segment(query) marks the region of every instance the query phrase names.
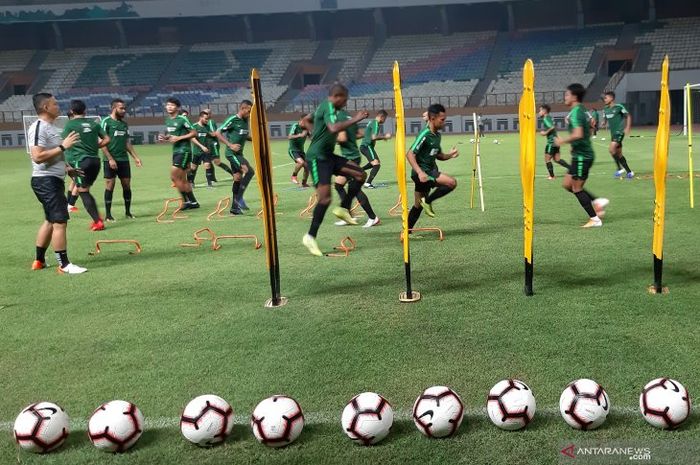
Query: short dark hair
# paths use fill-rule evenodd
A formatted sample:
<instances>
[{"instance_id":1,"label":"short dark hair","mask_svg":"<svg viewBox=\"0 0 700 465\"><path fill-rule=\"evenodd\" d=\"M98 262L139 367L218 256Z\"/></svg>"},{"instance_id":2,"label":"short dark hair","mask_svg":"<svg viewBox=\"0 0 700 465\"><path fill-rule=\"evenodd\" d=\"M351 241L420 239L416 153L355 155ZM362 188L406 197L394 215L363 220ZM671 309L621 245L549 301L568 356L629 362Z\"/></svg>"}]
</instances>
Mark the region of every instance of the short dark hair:
<instances>
[{"instance_id":1,"label":"short dark hair","mask_svg":"<svg viewBox=\"0 0 700 465\"><path fill-rule=\"evenodd\" d=\"M614 100L616 97L616 95L614 91L607 91L603 94L606 95L608 95L612 97Z\"/></svg>"},{"instance_id":2,"label":"short dark hair","mask_svg":"<svg viewBox=\"0 0 700 465\"><path fill-rule=\"evenodd\" d=\"M541 104L540 107L541 108L545 110L546 110L547 113L551 112L551 108L550 105L546 104Z\"/></svg>"},{"instance_id":3,"label":"short dark hair","mask_svg":"<svg viewBox=\"0 0 700 465\"><path fill-rule=\"evenodd\" d=\"M248 105L252 107L253 106L253 102L247 99L245 99L241 101L240 105Z\"/></svg>"},{"instance_id":4,"label":"short dark hair","mask_svg":"<svg viewBox=\"0 0 700 465\"><path fill-rule=\"evenodd\" d=\"M349 92L347 87L341 83L337 82L330 86L328 95L330 96L332 95L341 94L348 95Z\"/></svg>"},{"instance_id":5,"label":"short dark hair","mask_svg":"<svg viewBox=\"0 0 700 465\"><path fill-rule=\"evenodd\" d=\"M439 104L432 104L428 107L427 111L429 116L435 116L446 111L445 107L443 105L438 103Z\"/></svg>"},{"instance_id":6,"label":"short dark hair","mask_svg":"<svg viewBox=\"0 0 700 465\"><path fill-rule=\"evenodd\" d=\"M116 98L111 101L111 107L113 108L118 104L125 104L124 100L123 100L120 98Z\"/></svg>"},{"instance_id":7,"label":"short dark hair","mask_svg":"<svg viewBox=\"0 0 700 465\"><path fill-rule=\"evenodd\" d=\"M383 116L386 117L388 116L388 112L383 109L382 109L377 112L378 117L379 116Z\"/></svg>"},{"instance_id":8,"label":"short dark hair","mask_svg":"<svg viewBox=\"0 0 700 465\"><path fill-rule=\"evenodd\" d=\"M45 93L41 92L43 93L38 93L33 95L32 99L34 108L37 114L43 112L42 108L46 101L52 98L54 96L49 93Z\"/></svg>"},{"instance_id":9,"label":"short dark hair","mask_svg":"<svg viewBox=\"0 0 700 465\"><path fill-rule=\"evenodd\" d=\"M582 102L584 97L586 93L586 89L585 88L582 84L578 83L574 83L567 86L567 90L573 95L577 98L578 102Z\"/></svg>"},{"instance_id":10,"label":"short dark hair","mask_svg":"<svg viewBox=\"0 0 700 465\"><path fill-rule=\"evenodd\" d=\"M189 111L187 109L183 109L180 111L180 115L189 115Z\"/></svg>"},{"instance_id":11,"label":"short dark hair","mask_svg":"<svg viewBox=\"0 0 700 465\"><path fill-rule=\"evenodd\" d=\"M76 99L70 101L70 111L75 115L84 115L86 111L86 105L83 100Z\"/></svg>"},{"instance_id":12,"label":"short dark hair","mask_svg":"<svg viewBox=\"0 0 700 465\"><path fill-rule=\"evenodd\" d=\"M210 115L209 111L205 110L201 110L199 113L200 118L201 117L205 115Z\"/></svg>"},{"instance_id":13,"label":"short dark hair","mask_svg":"<svg viewBox=\"0 0 700 465\"><path fill-rule=\"evenodd\" d=\"M171 103L177 106L178 108L181 107L181 103L180 100L174 97L170 97L166 100L166 104L169 103Z\"/></svg>"}]
</instances>

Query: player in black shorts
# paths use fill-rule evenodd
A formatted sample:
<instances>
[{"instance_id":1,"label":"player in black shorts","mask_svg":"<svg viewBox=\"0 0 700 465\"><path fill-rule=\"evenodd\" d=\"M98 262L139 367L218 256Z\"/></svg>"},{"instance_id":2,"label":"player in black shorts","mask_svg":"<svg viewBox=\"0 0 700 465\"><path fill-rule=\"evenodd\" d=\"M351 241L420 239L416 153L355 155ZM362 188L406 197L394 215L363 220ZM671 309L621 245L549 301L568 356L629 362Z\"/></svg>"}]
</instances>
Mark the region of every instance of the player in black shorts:
<instances>
[{"instance_id":1,"label":"player in black shorts","mask_svg":"<svg viewBox=\"0 0 700 465\"><path fill-rule=\"evenodd\" d=\"M550 116L551 108L548 104L544 104L540 106L539 115L542 120L542 131L539 133L547 138L547 143L545 147L545 163L549 174L548 179L551 180L555 179L553 168L552 160L568 170L570 165L561 159L560 150L559 146L555 144L555 139L557 136L557 132L552 117Z\"/></svg>"},{"instance_id":2,"label":"player in black shorts","mask_svg":"<svg viewBox=\"0 0 700 465\"><path fill-rule=\"evenodd\" d=\"M436 200L452 192L457 186L456 179L446 174L439 172L436 160L448 160L459 156L457 149L453 147L451 151L443 154L441 147L441 136L439 131L444 127L446 118L445 107L439 104L433 104L428 109L428 125L420 132L407 154L407 159L412 168L411 178L415 185L415 203L409 212L408 223L409 230L413 228L418 220L423 209L430 218L435 216L432 203Z\"/></svg>"},{"instance_id":3,"label":"player in black shorts","mask_svg":"<svg viewBox=\"0 0 700 465\"><path fill-rule=\"evenodd\" d=\"M105 207L105 221L115 221L111 213L113 194L116 178L119 178L121 184L125 209L125 217L134 218L130 210L132 201L131 180L131 169L129 155L133 159L137 167L141 167L142 163L131 143L128 124L124 120L126 113L126 106L124 101L118 98L111 101L111 115L102 119L101 125L103 129L110 138L110 143L102 149L104 157L103 164L103 169L105 181L105 191L104 195Z\"/></svg>"},{"instance_id":4,"label":"player in black shorts","mask_svg":"<svg viewBox=\"0 0 700 465\"><path fill-rule=\"evenodd\" d=\"M288 153L295 165L291 178L292 183L299 184L297 177L299 171L303 168L304 172L302 183L302 187L309 187L308 182L309 173L304 150L305 140L309 136L309 132L305 126L305 121L309 115L304 113L296 124L295 122L289 130L288 139L289 140Z\"/></svg>"}]
</instances>

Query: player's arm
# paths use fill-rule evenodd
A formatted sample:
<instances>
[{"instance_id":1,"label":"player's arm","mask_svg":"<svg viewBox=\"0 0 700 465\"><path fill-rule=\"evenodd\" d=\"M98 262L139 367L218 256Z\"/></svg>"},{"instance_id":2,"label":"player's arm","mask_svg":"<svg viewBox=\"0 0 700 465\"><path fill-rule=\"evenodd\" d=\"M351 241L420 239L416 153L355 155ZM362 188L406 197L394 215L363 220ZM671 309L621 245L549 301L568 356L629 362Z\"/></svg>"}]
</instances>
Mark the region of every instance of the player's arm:
<instances>
[{"instance_id":1,"label":"player's arm","mask_svg":"<svg viewBox=\"0 0 700 465\"><path fill-rule=\"evenodd\" d=\"M564 144L569 144L573 142L578 140L583 139L584 135L583 127L579 126L573 126L574 123L572 123L572 130L570 136L567 138L556 137L555 141L558 146L562 146Z\"/></svg>"},{"instance_id":2,"label":"player's arm","mask_svg":"<svg viewBox=\"0 0 700 465\"><path fill-rule=\"evenodd\" d=\"M632 118L630 113L625 109L624 110L623 114L625 115L626 119L626 124L625 129L624 131L625 135L629 135L631 131L632 125Z\"/></svg>"},{"instance_id":3,"label":"player's arm","mask_svg":"<svg viewBox=\"0 0 700 465\"><path fill-rule=\"evenodd\" d=\"M324 121L328 130L333 134L337 134L345 130L352 125L361 121L369 116L369 114L366 110L362 110L357 113L353 118L343 121L337 121L337 114L333 108L333 111L325 115Z\"/></svg>"},{"instance_id":4,"label":"player's arm","mask_svg":"<svg viewBox=\"0 0 700 465\"><path fill-rule=\"evenodd\" d=\"M62 155L65 148L68 149L74 145L79 139L78 133L72 131L66 135L59 147L48 149L39 145L34 145L30 147L30 155L32 160L37 164L44 163Z\"/></svg>"},{"instance_id":5,"label":"player's arm","mask_svg":"<svg viewBox=\"0 0 700 465\"><path fill-rule=\"evenodd\" d=\"M555 128L554 125L547 127L546 125L544 130L540 131L540 133L542 136L546 136L552 132L553 132Z\"/></svg>"},{"instance_id":6,"label":"player's arm","mask_svg":"<svg viewBox=\"0 0 700 465\"><path fill-rule=\"evenodd\" d=\"M179 136L171 136L168 140L169 142L174 143L185 140L189 140L195 138L197 134L196 130L192 129L189 132L183 135Z\"/></svg>"},{"instance_id":7,"label":"player's arm","mask_svg":"<svg viewBox=\"0 0 700 465\"><path fill-rule=\"evenodd\" d=\"M193 138L192 141L193 144L197 146L205 153L209 153L209 151L208 147L204 146L197 138Z\"/></svg>"},{"instance_id":8,"label":"player's arm","mask_svg":"<svg viewBox=\"0 0 700 465\"><path fill-rule=\"evenodd\" d=\"M131 142L130 138L127 139L126 149L127 151L134 161L137 167L141 167L142 166L142 162L140 158L138 156Z\"/></svg>"},{"instance_id":9,"label":"player's arm","mask_svg":"<svg viewBox=\"0 0 700 465\"><path fill-rule=\"evenodd\" d=\"M340 143L344 143L348 141L347 131L342 131L337 134L337 142Z\"/></svg>"},{"instance_id":10,"label":"player's arm","mask_svg":"<svg viewBox=\"0 0 700 465\"><path fill-rule=\"evenodd\" d=\"M447 153L442 153L442 150L438 155L437 153L436 158L442 161L443 161L455 158L459 155L459 153L456 147L452 147L452 149Z\"/></svg>"},{"instance_id":11,"label":"player's arm","mask_svg":"<svg viewBox=\"0 0 700 465\"><path fill-rule=\"evenodd\" d=\"M406 157L409 163L409 164L418 176L421 182L428 182L428 176L421 168L417 162L416 155L412 148L407 152Z\"/></svg>"}]
</instances>

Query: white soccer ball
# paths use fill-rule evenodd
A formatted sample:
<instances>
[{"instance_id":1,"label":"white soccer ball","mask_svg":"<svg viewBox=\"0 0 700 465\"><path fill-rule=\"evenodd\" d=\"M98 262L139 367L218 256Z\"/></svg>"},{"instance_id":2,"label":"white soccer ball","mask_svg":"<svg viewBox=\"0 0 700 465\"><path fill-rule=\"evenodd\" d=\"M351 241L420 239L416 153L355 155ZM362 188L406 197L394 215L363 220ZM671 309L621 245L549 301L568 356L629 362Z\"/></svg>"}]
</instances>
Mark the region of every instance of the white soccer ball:
<instances>
[{"instance_id":1,"label":"white soccer ball","mask_svg":"<svg viewBox=\"0 0 700 465\"><path fill-rule=\"evenodd\" d=\"M298 402L290 397L282 395L275 395L261 401L255 408L251 418L251 426L254 434L258 441L270 447L283 447L295 441L301 433L304 426L304 417L303 412Z\"/></svg>"},{"instance_id":2,"label":"white soccer ball","mask_svg":"<svg viewBox=\"0 0 700 465\"><path fill-rule=\"evenodd\" d=\"M393 410L389 402L380 395L372 392L364 392L352 398L343 410L341 418L341 423L343 430L348 437L354 441L366 446L376 444L382 440L388 435L393 424Z\"/></svg>"},{"instance_id":3,"label":"white soccer ball","mask_svg":"<svg viewBox=\"0 0 700 465\"><path fill-rule=\"evenodd\" d=\"M448 387L442 386L434 386L424 390L416 400L413 407L413 421L421 433L428 437L435 438L442 438L451 436L457 431L461 424L463 419L464 406L462 401L458 394Z\"/></svg>"},{"instance_id":4,"label":"white soccer ball","mask_svg":"<svg viewBox=\"0 0 700 465\"><path fill-rule=\"evenodd\" d=\"M526 427L532 420L536 411L536 401L531 389L524 383L516 379L508 379L497 382L491 389L487 398L487 410L489 417L493 424L502 429L507 430L517 430Z\"/></svg>"},{"instance_id":5,"label":"white soccer ball","mask_svg":"<svg viewBox=\"0 0 700 465\"><path fill-rule=\"evenodd\" d=\"M133 446L142 435L144 426L144 416L136 405L126 401L118 400L113 400L102 405L95 410L89 420L88 427L88 435L94 446L102 450L112 452L124 452Z\"/></svg>"},{"instance_id":6,"label":"white soccer ball","mask_svg":"<svg viewBox=\"0 0 700 465\"><path fill-rule=\"evenodd\" d=\"M471 138L470 141L471 144L474 144L475 143L475 139L473 138Z\"/></svg>"},{"instance_id":7,"label":"white soccer ball","mask_svg":"<svg viewBox=\"0 0 700 465\"><path fill-rule=\"evenodd\" d=\"M223 442L231 433L233 426L233 410L229 403L217 395L201 395L190 401L186 406L181 416L180 423L180 429L183 436L190 442L203 447Z\"/></svg>"},{"instance_id":8,"label":"white soccer ball","mask_svg":"<svg viewBox=\"0 0 700 465\"><path fill-rule=\"evenodd\" d=\"M61 407L54 403L48 402L39 402L28 406L18 415L14 423L14 436L17 443L22 449L36 453L46 453L56 449L63 444L69 433L69 417Z\"/></svg>"},{"instance_id":9,"label":"white soccer ball","mask_svg":"<svg viewBox=\"0 0 700 465\"><path fill-rule=\"evenodd\" d=\"M605 141L607 139L603 137L602 136L600 140L603 141Z\"/></svg>"},{"instance_id":10,"label":"white soccer ball","mask_svg":"<svg viewBox=\"0 0 700 465\"><path fill-rule=\"evenodd\" d=\"M653 426L663 429L676 429L689 417L691 409L690 397L685 387L679 382L669 378L657 378L646 384L640 396L640 409L643 416L646 421Z\"/></svg>"},{"instance_id":11,"label":"white soccer ball","mask_svg":"<svg viewBox=\"0 0 700 465\"><path fill-rule=\"evenodd\" d=\"M603 387L593 380L587 379L580 379L570 383L563 392L560 398L560 413L568 425L575 429L590 430L597 428L604 423L610 410L610 402L608 396Z\"/></svg>"}]
</instances>

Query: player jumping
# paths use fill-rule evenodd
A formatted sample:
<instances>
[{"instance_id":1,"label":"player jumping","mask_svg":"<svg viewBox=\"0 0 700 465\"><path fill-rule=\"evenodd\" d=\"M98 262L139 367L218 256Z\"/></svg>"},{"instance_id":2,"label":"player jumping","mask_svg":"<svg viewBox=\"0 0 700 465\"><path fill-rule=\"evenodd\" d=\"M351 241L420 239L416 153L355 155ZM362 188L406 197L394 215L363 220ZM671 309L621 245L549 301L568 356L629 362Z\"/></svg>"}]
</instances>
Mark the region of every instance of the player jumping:
<instances>
[{"instance_id":1,"label":"player jumping","mask_svg":"<svg viewBox=\"0 0 700 465\"><path fill-rule=\"evenodd\" d=\"M294 162L295 166L291 178L292 183L299 184L297 177L298 173L303 167L304 173L302 181L302 187L309 187L307 182L309 173L304 150L305 141L309 134L309 132L305 127L305 121L308 115L304 114L297 123L294 123L289 130L288 138L289 142L288 153Z\"/></svg>"},{"instance_id":2,"label":"player jumping","mask_svg":"<svg viewBox=\"0 0 700 465\"><path fill-rule=\"evenodd\" d=\"M621 104L615 102L615 92L609 91L604 94L603 100L606 106L603 110L606 124L610 130L611 136L611 141L609 147L609 152L613 158L617 166L617 170L615 173L615 178L621 178L625 171L627 179L634 179L634 173L629 167L626 159L622 153L622 143L625 136L629 134L631 130L632 120L631 116L625 107Z\"/></svg>"},{"instance_id":3,"label":"player jumping","mask_svg":"<svg viewBox=\"0 0 700 465\"><path fill-rule=\"evenodd\" d=\"M364 187L374 189L375 187L372 183L381 168L381 164L375 149L376 140L388 140L392 136L388 133L384 134L379 134L379 125L384 123L388 115L385 110L379 110L374 119L367 124L362 141L360 145L360 152L367 158L368 163L363 166L363 170L371 169L370 173L365 183Z\"/></svg>"},{"instance_id":4,"label":"player jumping","mask_svg":"<svg viewBox=\"0 0 700 465\"><path fill-rule=\"evenodd\" d=\"M554 142L554 140L557 136L557 132L552 117L550 116L551 108L548 104L544 104L540 106L539 115L542 119L543 130L539 133L547 138L547 143L545 147L545 163L549 174L548 179L551 180L555 179L552 161L553 160L561 166L568 170L570 165L561 159L560 148Z\"/></svg>"},{"instance_id":5,"label":"player jumping","mask_svg":"<svg viewBox=\"0 0 700 465\"><path fill-rule=\"evenodd\" d=\"M218 129L216 133L217 138L227 146L226 156L230 163L234 178L232 189L232 199L230 213L232 215L240 215L242 211L249 209L243 198L244 193L250 181L255 174L253 168L245 158L243 154L246 141L250 140L248 120L252 109L252 102L249 100L244 100L240 103L238 112L234 115L230 116Z\"/></svg>"}]
</instances>

